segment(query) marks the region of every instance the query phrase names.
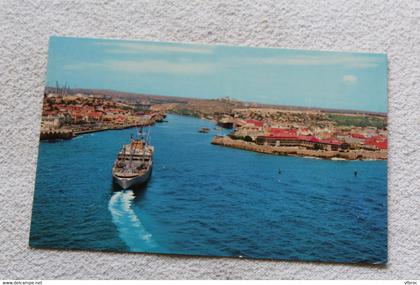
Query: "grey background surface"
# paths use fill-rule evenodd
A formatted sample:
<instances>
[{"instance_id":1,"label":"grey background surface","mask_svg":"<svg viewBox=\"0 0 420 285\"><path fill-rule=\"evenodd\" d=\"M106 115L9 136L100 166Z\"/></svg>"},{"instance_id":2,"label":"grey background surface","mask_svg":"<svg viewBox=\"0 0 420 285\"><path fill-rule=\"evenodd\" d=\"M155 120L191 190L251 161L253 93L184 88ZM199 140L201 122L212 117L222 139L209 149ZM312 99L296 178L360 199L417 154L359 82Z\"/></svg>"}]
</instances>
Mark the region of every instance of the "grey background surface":
<instances>
[{"instance_id":1,"label":"grey background surface","mask_svg":"<svg viewBox=\"0 0 420 285\"><path fill-rule=\"evenodd\" d=\"M383 279L394 278L405 279L420 278L419 208L420 202L420 1L272 1L267 0L223 1L12 1L0 0L0 241L0 279L33 278L47 279L60 278L240 278L342 278L359 279L370 278ZM28 248L28 241L38 146L41 105L46 68L48 39L50 35L59 35L208 43L221 43L252 46L347 51L383 52L389 55L389 125L390 133L389 180L389 262L386 267L360 266L295 262L244 260L240 259L183 257L140 254L124 254L78 251L34 250Z\"/></svg>"}]
</instances>

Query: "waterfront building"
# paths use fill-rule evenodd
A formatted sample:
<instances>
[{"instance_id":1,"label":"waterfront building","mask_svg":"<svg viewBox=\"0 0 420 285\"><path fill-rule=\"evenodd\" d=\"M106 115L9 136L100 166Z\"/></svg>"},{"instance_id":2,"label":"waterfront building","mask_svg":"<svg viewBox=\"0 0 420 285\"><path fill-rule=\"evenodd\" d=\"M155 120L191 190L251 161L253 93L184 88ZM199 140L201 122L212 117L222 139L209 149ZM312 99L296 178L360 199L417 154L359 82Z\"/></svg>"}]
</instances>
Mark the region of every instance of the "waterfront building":
<instances>
[{"instance_id":1,"label":"waterfront building","mask_svg":"<svg viewBox=\"0 0 420 285\"><path fill-rule=\"evenodd\" d=\"M322 150L335 151L346 150L350 147L348 144L342 141L333 138L327 139L319 139L314 136L297 136L291 132L287 133L285 132L279 135L270 135L258 136L256 139L256 143L262 145L280 146L297 147L301 147L309 149Z\"/></svg>"},{"instance_id":2,"label":"waterfront building","mask_svg":"<svg viewBox=\"0 0 420 285\"><path fill-rule=\"evenodd\" d=\"M367 140L363 142L363 147L364 149L373 150L386 150L388 146L388 143L386 137L385 137L378 135L367 139Z\"/></svg>"},{"instance_id":3,"label":"waterfront building","mask_svg":"<svg viewBox=\"0 0 420 285\"><path fill-rule=\"evenodd\" d=\"M61 127L64 121L64 118L54 115L49 115L47 116L43 116L42 119L41 124L41 128L52 129L57 129Z\"/></svg>"}]
</instances>

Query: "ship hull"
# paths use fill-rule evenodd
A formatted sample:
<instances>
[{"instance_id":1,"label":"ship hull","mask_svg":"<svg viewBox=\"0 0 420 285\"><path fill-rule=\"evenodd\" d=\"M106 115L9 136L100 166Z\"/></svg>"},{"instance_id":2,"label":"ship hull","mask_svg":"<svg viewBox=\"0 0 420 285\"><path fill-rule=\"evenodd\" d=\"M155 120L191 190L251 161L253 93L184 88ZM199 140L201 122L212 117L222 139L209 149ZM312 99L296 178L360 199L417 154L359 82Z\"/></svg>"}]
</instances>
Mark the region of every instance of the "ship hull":
<instances>
[{"instance_id":1,"label":"ship hull","mask_svg":"<svg viewBox=\"0 0 420 285\"><path fill-rule=\"evenodd\" d=\"M149 180L152 171L152 167L150 167L147 172L142 175L136 176L131 178L127 178L119 177L115 175L113 175L113 179L114 183L121 187L123 189L128 189L134 187L139 186L145 183Z\"/></svg>"},{"instance_id":2,"label":"ship hull","mask_svg":"<svg viewBox=\"0 0 420 285\"><path fill-rule=\"evenodd\" d=\"M217 122L217 125L223 128L228 129L232 129L233 127L233 123L229 122L219 122L221 121Z\"/></svg>"}]
</instances>

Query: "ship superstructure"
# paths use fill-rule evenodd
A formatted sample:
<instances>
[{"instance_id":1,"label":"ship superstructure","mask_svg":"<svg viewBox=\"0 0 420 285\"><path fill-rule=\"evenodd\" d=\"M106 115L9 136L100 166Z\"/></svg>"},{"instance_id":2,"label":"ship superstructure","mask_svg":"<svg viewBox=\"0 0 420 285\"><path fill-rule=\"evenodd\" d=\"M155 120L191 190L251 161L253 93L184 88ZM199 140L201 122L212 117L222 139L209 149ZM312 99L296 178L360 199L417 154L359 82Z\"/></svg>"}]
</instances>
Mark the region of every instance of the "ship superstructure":
<instances>
[{"instance_id":1,"label":"ship superstructure","mask_svg":"<svg viewBox=\"0 0 420 285\"><path fill-rule=\"evenodd\" d=\"M149 145L150 129L144 134L142 128L138 128L137 139L131 137L129 144L123 145L122 149L119 152L113 166L112 174L114 183L125 189L143 184L149 179L152 171L152 159L154 150L153 146Z\"/></svg>"}]
</instances>

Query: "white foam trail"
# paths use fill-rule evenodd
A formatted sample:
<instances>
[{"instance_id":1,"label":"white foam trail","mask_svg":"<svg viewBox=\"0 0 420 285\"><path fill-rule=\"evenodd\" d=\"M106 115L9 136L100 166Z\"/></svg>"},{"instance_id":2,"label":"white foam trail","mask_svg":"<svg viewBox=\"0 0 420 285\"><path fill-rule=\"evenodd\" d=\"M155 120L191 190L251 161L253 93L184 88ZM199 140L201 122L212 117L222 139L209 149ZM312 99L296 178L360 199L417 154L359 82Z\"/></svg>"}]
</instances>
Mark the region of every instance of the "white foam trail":
<instances>
[{"instance_id":1,"label":"white foam trail","mask_svg":"<svg viewBox=\"0 0 420 285\"><path fill-rule=\"evenodd\" d=\"M132 208L132 202L134 198L134 193L130 190L115 192L110 199L108 207L112 215L112 219L118 230L121 238L132 251L147 251L157 247L157 246L150 233L146 231L141 221Z\"/></svg>"}]
</instances>

